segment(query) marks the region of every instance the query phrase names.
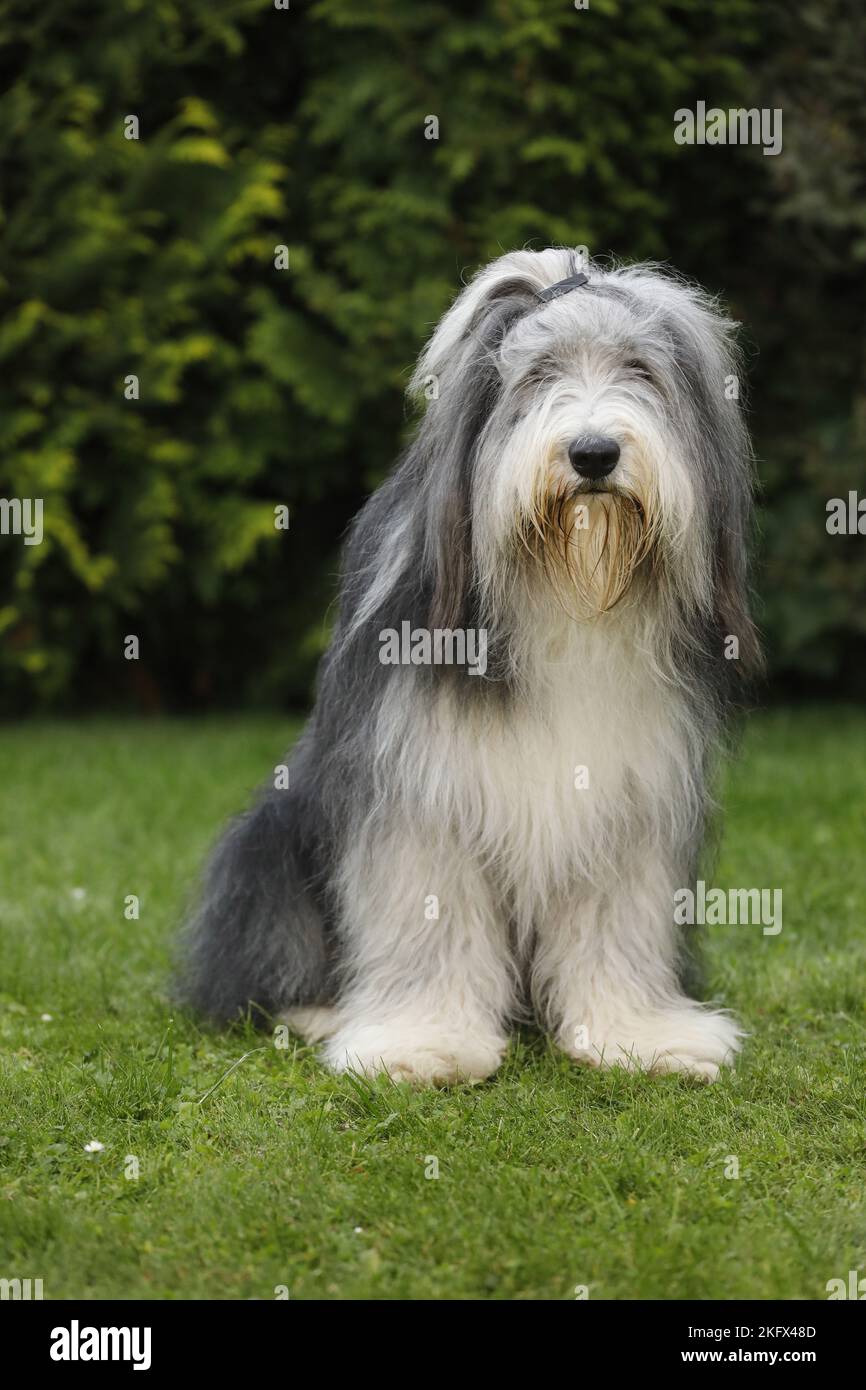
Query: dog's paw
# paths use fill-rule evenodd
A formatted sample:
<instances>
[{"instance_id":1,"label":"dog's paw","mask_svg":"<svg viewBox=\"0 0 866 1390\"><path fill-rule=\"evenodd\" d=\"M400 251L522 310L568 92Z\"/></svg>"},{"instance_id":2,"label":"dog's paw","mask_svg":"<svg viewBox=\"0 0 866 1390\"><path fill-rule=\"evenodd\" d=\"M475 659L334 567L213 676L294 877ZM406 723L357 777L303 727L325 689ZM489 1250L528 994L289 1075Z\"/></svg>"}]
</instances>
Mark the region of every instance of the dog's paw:
<instances>
[{"instance_id":1,"label":"dog's paw","mask_svg":"<svg viewBox=\"0 0 866 1390\"><path fill-rule=\"evenodd\" d=\"M369 1076L386 1073L395 1081L404 1081L420 1086L444 1086L466 1082L479 1082L491 1075L500 1065L505 1049L505 1040L436 1029L433 1025L423 1027L411 1022L404 1024L390 1021L345 1027L329 1041L323 1052L324 1063L337 1072L353 1071Z\"/></svg>"},{"instance_id":2,"label":"dog's paw","mask_svg":"<svg viewBox=\"0 0 866 1390\"><path fill-rule=\"evenodd\" d=\"M732 1064L743 1034L733 1019L726 1014L696 1006L632 1016L607 1026L578 1026L560 1033L560 1046L577 1061L605 1068L621 1067L655 1073L683 1072L710 1082L716 1080L722 1066Z\"/></svg>"}]
</instances>

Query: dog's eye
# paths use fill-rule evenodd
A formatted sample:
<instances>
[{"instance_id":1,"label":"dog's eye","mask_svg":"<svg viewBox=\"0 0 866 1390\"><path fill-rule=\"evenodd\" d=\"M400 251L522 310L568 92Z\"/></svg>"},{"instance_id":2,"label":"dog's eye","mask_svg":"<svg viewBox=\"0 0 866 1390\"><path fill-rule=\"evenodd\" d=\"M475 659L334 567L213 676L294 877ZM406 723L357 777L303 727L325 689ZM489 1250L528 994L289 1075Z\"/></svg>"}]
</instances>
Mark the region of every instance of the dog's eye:
<instances>
[{"instance_id":1,"label":"dog's eye","mask_svg":"<svg viewBox=\"0 0 866 1390\"><path fill-rule=\"evenodd\" d=\"M545 356L535 361L524 375L525 384L536 386L558 375L558 366L554 356Z\"/></svg>"},{"instance_id":2,"label":"dog's eye","mask_svg":"<svg viewBox=\"0 0 866 1390\"><path fill-rule=\"evenodd\" d=\"M624 368L630 373L639 377L644 380L651 382L653 378L649 368L640 358L630 358L624 364Z\"/></svg>"}]
</instances>

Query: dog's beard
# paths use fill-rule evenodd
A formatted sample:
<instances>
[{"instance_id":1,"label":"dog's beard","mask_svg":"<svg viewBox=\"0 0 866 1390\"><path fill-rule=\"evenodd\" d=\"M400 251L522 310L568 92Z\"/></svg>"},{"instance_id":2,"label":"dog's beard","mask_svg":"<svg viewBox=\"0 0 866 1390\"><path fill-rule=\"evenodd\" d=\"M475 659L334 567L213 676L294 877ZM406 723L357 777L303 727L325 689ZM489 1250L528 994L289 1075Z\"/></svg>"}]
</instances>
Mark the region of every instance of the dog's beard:
<instances>
[{"instance_id":1,"label":"dog's beard","mask_svg":"<svg viewBox=\"0 0 866 1390\"><path fill-rule=\"evenodd\" d=\"M568 612L579 618L595 617L616 607L632 587L636 577L651 568L658 540L657 510L650 500L623 489L604 490L564 485L539 495L520 536L535 561L540 564L559 601Z\"/></svg>"}]
</instances>

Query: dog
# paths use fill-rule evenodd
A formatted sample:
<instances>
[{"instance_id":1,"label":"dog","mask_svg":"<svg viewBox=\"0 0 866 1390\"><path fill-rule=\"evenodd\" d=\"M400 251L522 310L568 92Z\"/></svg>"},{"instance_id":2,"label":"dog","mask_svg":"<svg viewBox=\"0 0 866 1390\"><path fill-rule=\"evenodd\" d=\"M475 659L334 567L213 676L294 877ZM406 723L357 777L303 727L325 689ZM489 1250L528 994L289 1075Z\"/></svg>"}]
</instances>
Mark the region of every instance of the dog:
<instances>
[{"instance_id":1,"label":"dog","mask_svg":"<svg viewBox=\"0 0 866 1390\"><path fill-rule=\"evenodd\" d=\"M321 1049L328 1067L432 1085L480 1081L500 1067L512 1023L529 1017L574 1061L714 1078L739 1049L742 1032L729 1012L692 999L685 989L683 932L674 923L674 893L693 882L713 812L713 775L762 654L749 610L747 561L753 488L752 453L742 411L736 329L709 295L661 266L584 264L573 250L554 248L503 254L462 288L420 357L409 391L425 406L416 434L390 476L363 507L347 535L336 629L320 670L316 706L283 776L229 827L215 853L188 934L187 996L217 1020L245 1013L283 1023Z\"/></svg>"}]
</instances>

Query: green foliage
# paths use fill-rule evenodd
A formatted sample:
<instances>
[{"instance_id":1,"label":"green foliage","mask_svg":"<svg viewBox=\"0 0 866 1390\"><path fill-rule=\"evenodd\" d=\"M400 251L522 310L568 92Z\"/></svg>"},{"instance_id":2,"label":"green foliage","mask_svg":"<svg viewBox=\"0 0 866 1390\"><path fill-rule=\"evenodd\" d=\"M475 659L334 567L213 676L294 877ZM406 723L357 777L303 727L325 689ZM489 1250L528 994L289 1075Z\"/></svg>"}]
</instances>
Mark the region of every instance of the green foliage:
<instances>
[{"instance_id":1,"label":"green foliage","mask_svg":"<svg viewBox=\"0 0 866 1390\"><path fill-rule=\"evenodd\" d=\"M863 181L864 114L858 76L851 69L864 21L840 0L795 17L783 0L636 4L597 0L582 12L559 0L484 0L459 7L427 0L325 0L278 11L270 0L212 0L207 6L137 0L10 0L0 16L0 63L7 73L0 117L0 495L44 498L45 544L0 537L0 699L4 705L304 700L323 643L341 532L366 493L388 470L407 428L401 393L418 348L465 273L505 248L560 242L588 245L594 254L667 259L727 297L757 346L752 397L764 494L764 611L777 673L853 682L866 621L866 573L854 539L825 536L824 502L861 484L865 377L862 334L866 215ZM672 141L673 111L701 99L720 106L783 106L785 151L774 160L753 148L679 147ZM141 635L141 661L122 662L122 636ZM275 505L290 506L291 531L274 530ZM127 115L140 117L140 139L123 138ZM427 116L439 119L439 140L425 139ZM279 245L289 247L289 270L274 267ZM140 399L125 399L130 375L140 379Z\"/></svg>"}]
</instances>

